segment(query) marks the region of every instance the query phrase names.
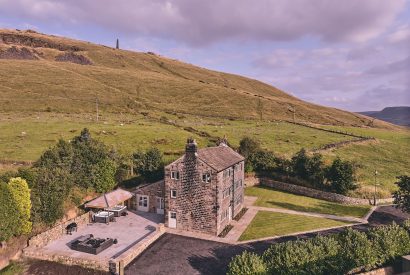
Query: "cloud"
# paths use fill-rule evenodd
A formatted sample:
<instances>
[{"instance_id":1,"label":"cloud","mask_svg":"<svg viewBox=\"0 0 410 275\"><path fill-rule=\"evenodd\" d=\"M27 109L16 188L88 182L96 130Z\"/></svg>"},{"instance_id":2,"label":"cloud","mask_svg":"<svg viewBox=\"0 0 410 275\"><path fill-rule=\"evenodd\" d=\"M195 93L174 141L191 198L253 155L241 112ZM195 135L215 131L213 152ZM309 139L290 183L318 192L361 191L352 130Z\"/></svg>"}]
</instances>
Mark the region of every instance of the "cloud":
<instances>
[{"instance_id":1,"label":"cloud","mask_svg":"<svg viewBox=\"0 0 410 275\"><path fill-rule=\"evenodd\" d=\"M228 39L251 40L286 41L298 39L305 36L314 36L326 41L365 41L379 35L391 24L398 12L402 10L405 4L405 0L388 1L384 0L352 0L336 1L314 0L224 0L214 1L192 0L119 0L115 1L109 0L0 0L0 11L9 15L14 15L50 23L55 22L62 24L94 24L114 31L132 35L145 35L185 42L190 45L201 46Z\"/></svg>"}]
</instances>

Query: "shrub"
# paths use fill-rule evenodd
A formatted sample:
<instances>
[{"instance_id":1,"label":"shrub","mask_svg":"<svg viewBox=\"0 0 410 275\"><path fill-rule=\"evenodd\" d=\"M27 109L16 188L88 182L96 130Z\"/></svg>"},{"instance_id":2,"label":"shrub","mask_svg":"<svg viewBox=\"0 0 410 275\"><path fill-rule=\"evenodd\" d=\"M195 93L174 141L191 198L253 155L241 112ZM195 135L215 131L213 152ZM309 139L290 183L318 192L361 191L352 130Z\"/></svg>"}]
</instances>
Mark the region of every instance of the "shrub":
<instances>
[{"instance_id":1,"label":"shrub","mask_svg":"<svg viewBox=\"0 0 410 275\"><path fill-rule=\"evenodd\" d=\"M409 233L410 229L410 219L408 219L404 221L402 225L402 227L408 231Z\"/></svg>"},{"instance_id":2,"label":"shrub","mask_svg":"<svg viewBox=\"0 0 410 275\"><path fill-rule=\"evenodd\" d=\"M391 225L378 227L370 230L368 234L370 239L374 245L374 250L377 256L377 261L379 265L386 263L390 263L394 261L398 256L406 255L410 253L410 237L408 232L403 228L394 223Z\"/></svg>"},{"instance_id":3,"label":"shrub","mask_svg":"<svg viewBox=\"0 0 410 275\"><path fill-rule=\"evenodd\" d=\"M31 216L31 209L30 190L27 183L24 179L17 177L19 178L11 178L8 183L10 191L12 198L15 203L15 206L17 210L17 215L13 217L17 221L18 225L14 233L17 236L22 234L26 234L30 233L32 228L32 224L30 220Z\"/></svg>"},{"instance_id":4,"label":"shrub","mask_svg":"<svg viewBox=\"0 0 410 275\"><path fill-rule=\"evenodd\" d=\"M341 249L339 253L340 253L340 264L342 269L347 273L353 269L358 268L366 270L369 270L375 267L377 263L377 257L374 252L373 244L367 237L366 233L361 232L349 228L340 234L337 238Z\"/></svg>"},{"instance_id":5,"label":"shrub","mask_svg":"<svg viewBox=\"0 0 410 275\"><path fill-rule=\"evenodd\" d=\"M22 234L27 234L31 232L32 225L30 221L30 211L31 209L30 192L26 181L20 178L11 178L8 183L0 182L0 232L0 241L4 241L13 236L18 236Z\"/></svg>"},{"instance_id":6,"label":"shrub","mask_svg":"<svg viewBox=\"0 0 410 275\"><path fill-rule=\"evenodd\" d=\"M395 204L397 204L397 207L403 210L403 211L410 212L410 177L405 175L404 175L396 177L398 178L397 182L395 183L398 187L399 189L393 193L394 201Z\"/></svg>"},{"instance_id":7,"label":"shrub","mask_svg":"<svg viewBox=\"0 0 410 275\"><path fill-rule=\"evenodd\" d=\"M244 251L243 253L234 257L229 264L227 275L259 275L266 274L266 268L264 263L262 259L257 254L250 252Z\"/></svg>"},{"instance_id":8,"label":"shrub","mask_svg":"<svg viewBox=\"0 0 410 275\"><path fill-rule=\"evenodd\" d=\"M315 238L307 240L299 240L276 244L271 246L269 249L264 252L263 259L267 267L269 274L287 275L300 274L344 274L337 268L339 245L335 238L329 237L317 236Z\"/></svg>"},{"instance_id":9,"label":"shrub","mask_svg":"<svg viewBox=\"0 0 410 275\"><path fill-rule=\"evenodd\" d=\"M17 219L13 218L18 215L17 206L13 199L11 191L8 185L4 182L0 181L0 206L1 204L0 211L0 241L5 241L14 235L19 225Z\"/></svg>"}]
</instances>

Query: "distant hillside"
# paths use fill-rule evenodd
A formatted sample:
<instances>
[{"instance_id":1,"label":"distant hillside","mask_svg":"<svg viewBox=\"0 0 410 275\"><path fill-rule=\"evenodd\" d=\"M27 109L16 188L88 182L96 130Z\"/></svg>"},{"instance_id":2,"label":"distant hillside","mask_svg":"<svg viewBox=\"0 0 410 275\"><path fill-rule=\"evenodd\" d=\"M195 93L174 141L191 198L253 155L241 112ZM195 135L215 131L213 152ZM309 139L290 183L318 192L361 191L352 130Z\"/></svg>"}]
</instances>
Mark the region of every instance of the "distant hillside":
<instances>
[{"instance_id":1,"label":"distant hillside","mask_svg":"<svg viewBox=\"0 0 410 275\"><path fill-rule=\"evenodd\" d=\"M387 107L385 108L381 111L374 111L360 112L360 114L375 118L391 123L398 125L406 126L410 126L410 106L401 106L399 107Z\"/></svg>"},{"instance_id":2,"label":"distant hillside","mask_svg":"<svg viewBox=\"0 0 410 275\"><path fill-rule=\"evenodd\" d=\"M101 113L128 114L161 111L183 114L229 118L277 120L293 120L294 111L296 120L323 124L380 127L385 128L394 127L389 124L378 121L374 123L368 117L358 114L308 103L289 95L278 89L262 82L236 75L209 70L160 56L150 52L144 53L116 49L87 42L42 34L32 31L0 30L0 112L8 112L32 114L34 112L53 112L73 114L92 113L98 100Z\"/></svg>"}]
</instances>

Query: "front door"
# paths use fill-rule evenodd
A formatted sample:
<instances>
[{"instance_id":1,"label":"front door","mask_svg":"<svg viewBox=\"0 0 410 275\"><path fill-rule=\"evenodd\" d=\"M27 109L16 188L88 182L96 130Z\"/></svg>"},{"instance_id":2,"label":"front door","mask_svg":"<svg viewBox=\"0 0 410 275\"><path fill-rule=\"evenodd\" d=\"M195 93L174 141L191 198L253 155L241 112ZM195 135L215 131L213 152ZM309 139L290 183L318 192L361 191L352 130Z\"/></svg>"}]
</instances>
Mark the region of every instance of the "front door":
<instances>
[{"instance_id":1,"label":"front door","mask_svg":"<svg viewBox=\"0 0 410 275\"><path fill-rule=\"evenodd\" d=\"M145 195L141 195L137 194L137 202L138 202L137 206L137 210L147 212L149 211L149 197Z\"/></svg>"},{"instance_id":2,"label":"front door","mask_svg":"<svg viewBox=\"0 0 410 275\"><path fill-rule=\"evenodd\" d=\"M164 214L164 198L160 197L157 197L156 200L156 208L157 214Z\"/></svg>"},{"instance_id":3,"label":"front door","mask_svg":"<svg viewBox=\"0 0 410 275\"><path fill-rule=\"evenodd\" d=\"M169 210L168 221L168 227L172 228L176 228L176 212L170 211Z\"/></svg>"}]
</instances>

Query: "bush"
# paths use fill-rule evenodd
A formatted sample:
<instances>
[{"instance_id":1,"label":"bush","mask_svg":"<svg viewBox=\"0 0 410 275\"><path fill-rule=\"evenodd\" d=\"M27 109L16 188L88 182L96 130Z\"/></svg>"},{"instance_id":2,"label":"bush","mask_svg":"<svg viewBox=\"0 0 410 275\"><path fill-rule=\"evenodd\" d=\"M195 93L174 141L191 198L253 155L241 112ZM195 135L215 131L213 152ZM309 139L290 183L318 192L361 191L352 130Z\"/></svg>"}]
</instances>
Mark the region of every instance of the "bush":
<instances>
[{"instance_id":1,"label":"bush","mask_svg":"<svg viewBox=\"0 0 410 275\"><path fill-rule=\"evenodd\" d=\"M410 253L410 237L408 232L403 228L394 223L388 226L383 226L372 229L369 232L369 239L373 242L374 246L374 250L377 256L377 261L379 265L386 263L392 263L398 256L406 255Z\"/></svg>"},{"instance_id":2,"label":"bush","mask_svg":"<svg viewBox=\"0 0 410 275\"><path fill-rule=\"evenodd\" d=\"M410 219L408 219L404 221L402 227L409 232L410 230Z\"/></svg>"},{"instance_id":3,"label":"bush","mask_svg":"<svg viewBox=\"0 0 410 275\"><path fill-rule=\"evenodd\" d=\"M16 203L13 199L11 191L8 185L4 182L0 181L0 206L1 204L0 211L0 241L5 241L12 237L15 233L19 225L17 219L13 218L18 215L17 207Z\"/></svg>"},{"instance_id":4,"label":"bush","mask_svg":"<svg viewBox=\"0 0 410 275\"><path fill-rule=\"evenodd\" d=\"M335 238L329 237L317 236L315 238L307 240L299 240L276 244L271 246L269 249L264 252L263 259L267 267L269 274L287 275L300 274L344 274L337 268L339 245Z\"/></svg>"},{"instance_id":5,"label":"bush","mask_svg":"<svg viewBox=\"0 0 410 275\"><path fill-rule=\"evenodd\" d=\"M259 275L266 274L266 268L264 263L262 259L257 254L250 252L244 251L243 253L234 257L229 264L227 275Z\"/></svg>"},{"instance_id":6,"label":"bush","mask_svg":"<svg viewBox=\"0 0 410 275\"><path fill-rule=\"evenodd\" d=\"M356 268L360 268L360 270L369 270L376 267L377 261L377 257L374 252L374 248L372 243L367 237L366 233L361 232L348 228L345 232L341 233L337 238L341 249L340 252L340 263L341 267L346 273Z\"/></svg>"},{"instance_id":7,"label":"bush","mask_svg":"<svg viewBox=\"0 0 410 275\"><path fill-rule=\"evenodd\" d=\"M252 272L256 262L260 266L264 266L266 273L278 275L309 274L330 274L334 275L343 274L350 274L364 270L369 270L378 266L390 264L399 257L410 253L410 238L409 233L405 228L409 227L410 221L405 221L403 228L395 224L380 227L372 229L366 234L352 229L348 229L340 234L325 237L317 236L311 239L303 240L290 241L273 245L264 252L262 256L263 263L259 262L260 258L256 255L252 256L243 254L234 258L230 264L229 274L253 274L240 272Z\"/></svg>"},{"instance_id":8,"label":"bush","mask_svg":"<svg viewBox=\"0 0 410 275\"><path fill-rule=\"evenodd\" d=\"M13 236L18 236L22 234L27 234L31 232L32 225L30 221L30 211L31 209L30 192L26 181L20 178L11 178L8 183L0 182L0 206L0 241L4 241Z\"/></svg>"},{"instance_id":9,"label":"bush","mask_svg":"<svg viewBox=\"0 0 410 275\"><path fill-rule=\"evenodd\" d=\"M410 212L410 177L405 175L403 175L397 177L398 181L395 183L398 187L399 189L393 193L394 201L398 208L402 209L403 211Z\"/></svg>"},{"instance_id":10,"label":"bush","mask_svg":"<svg viewBox=\"0 0 410 275\"><path fill-rule=\"evenodd\" d=\"M26 234L30 233L32 228L32 224L30 220L31 216L31 209L30 190L27 183L24 179L17 177L19 178L11 178L8 184L12 198L15 203L15 206L17 210L17 215L13 217L17 221L18 225L14 233L16 237L17 236L22 234Z\"/></svg>"}]
</instances>

